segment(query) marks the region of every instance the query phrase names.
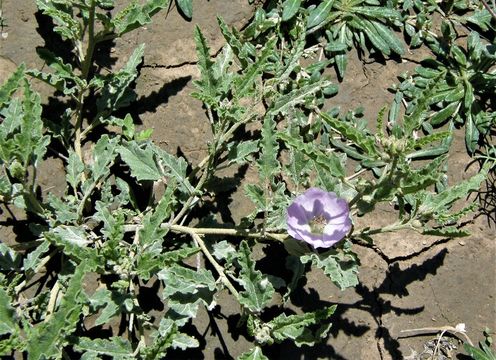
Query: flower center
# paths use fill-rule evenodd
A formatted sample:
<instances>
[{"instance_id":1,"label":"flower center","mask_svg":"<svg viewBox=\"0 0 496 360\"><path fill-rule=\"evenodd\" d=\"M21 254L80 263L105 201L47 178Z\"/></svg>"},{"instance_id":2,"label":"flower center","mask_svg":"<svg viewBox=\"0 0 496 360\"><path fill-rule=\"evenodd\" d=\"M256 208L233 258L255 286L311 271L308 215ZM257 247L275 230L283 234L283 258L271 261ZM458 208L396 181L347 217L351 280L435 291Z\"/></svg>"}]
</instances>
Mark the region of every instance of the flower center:
<instances>
[{"instance_id":1,"label":"flower center","mask_svg":"<svg viewBox=\"0 0 496 360\"><path fill-rule=\"evenodd\" d=\"M317 215L311 220L309 222L310 229L313 234L322 234L324 233L324 229L327 224L327 221L323 215Z\"/></svg>"}]
</instances>

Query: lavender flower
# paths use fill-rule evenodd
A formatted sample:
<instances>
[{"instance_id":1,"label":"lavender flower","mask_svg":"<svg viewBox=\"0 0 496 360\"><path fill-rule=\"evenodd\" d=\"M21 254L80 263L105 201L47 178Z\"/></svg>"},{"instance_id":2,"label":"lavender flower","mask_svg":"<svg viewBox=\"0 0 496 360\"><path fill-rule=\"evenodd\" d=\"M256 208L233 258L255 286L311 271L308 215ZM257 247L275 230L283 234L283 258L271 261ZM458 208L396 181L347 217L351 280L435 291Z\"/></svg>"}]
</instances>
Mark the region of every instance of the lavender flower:
<instances>
[{"instance_id":1,"label":"lavender flower","mask_svg":"<svg viewBox=\"0 0 496 360\"><path fill-rule=\"evenodd\" d=\"M316 248L320 247L327 248L332 246L344 238L351 228L352 223L350 218L348 205L344 199L338 198L334 192L329 192L316 188L310 188L302 194L296 197L292 204L287 208L287 220L288 232L293 238L304 241Z\"/></svg>"}]
</instances>

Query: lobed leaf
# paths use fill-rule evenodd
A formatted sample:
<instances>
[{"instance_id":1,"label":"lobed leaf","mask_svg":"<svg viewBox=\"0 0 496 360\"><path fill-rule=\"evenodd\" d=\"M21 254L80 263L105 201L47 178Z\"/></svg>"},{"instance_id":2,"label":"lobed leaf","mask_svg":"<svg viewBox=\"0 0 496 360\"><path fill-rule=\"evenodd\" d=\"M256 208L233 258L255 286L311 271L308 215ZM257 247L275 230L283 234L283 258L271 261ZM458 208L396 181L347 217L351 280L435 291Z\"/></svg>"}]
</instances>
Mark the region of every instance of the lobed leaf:
<instances>
[{"instance_id":1,"label":"lobed leaf","mask_svg":"<svg viewBox=\"0 0 496 360\"><path fill-rule=\"evenodd\" d=\"M154 150L149 146L142 148L135 142L131 142L126 142L118 147L117 151L121 156L122 160L130 167L132 176L136 178L138 181L147 180L151 180L155 181L161 179L162 175L160 170L158 167L154 158Z\"/></svg>"},{"instance_id":2,"label":"lobed leaf","mask_svg":"<svg viewBox=\"0 0 496 360\"><path fill-rule=\"evenodd\" d=\"M295 342L296 346L307 345L311 346L313 345L327 335L330 325L323 325L314 333L310 330L309 326L320 324L328 319L334 312L336 308L336 304L327 308L299 315L293 315L287 316L283 313L269 322L271 329L271 335L278 343L288 339Z\"/></svg>"},{"instance_id":3,"label":"lobed leaf","mask_svg":"<svg viewBox=\"0 0 496 360\"><path fill-rule=\"evenodd\" d=\"M237 260L240 267L240 270L238 282L243 286L245 290L239 293L239 302L248 309L253 312L261 312L270 300L271 300L274 293L274 288L270 281L258 270L255 269L255 263L251 258L250 248L245 240L240 243Z\"/></svg>"},{"instance_id":4,"label":"lobed leaf","mask_svg":"<svg viewBox=\"0 0 496 360\"><path fill-rule=\"evenodd\" d=\"M241 354L237 359L238 360L269 360L269 358L264 355L261 348L259 346L255 346L255 347Z\"/></svg>"},{"instance_id":5,"label":"lobed leaf","mask_svg":"<svg viewBox=\"0 0 496 360\"><path fill-rule=\"evenodd\" d=\"M347 241L344 246L344 253L333 249L321 254L314 254L304 255L300 257L300 261L304 264L311 262L315 266L322 269L332 282L338 286L341 290L358 285L358 260L356 255L351 250L351 244Z\"/></svg>"},{"instance_id":6,"label":"lobed leaf","mask_svg":"<svg viewBox=\"0 0 496 360\"><path fill-rule=\"evenodd\" d=\"M317 167L320 167L326 170L326 172L335 177L342 178L345 176L345 170L340 160L336 154L332 152L325 153L312 143L305 143L300 139L289 135L285 133L278 133L277 138L282 140L295 151L299 152L305 155L313 161Z\"/></svg>"},{"instance_id":7,"label":"lobed leaf","mask_svg":"<svg viewBox=\"0 0 496 360\"><path fill-rule=\"evenodd\" d=\"M17 330L17 325L15 309L11 306L12 300L4 288L0 286L0 336L13 333Z\"/></svg>"},{"instance_id":8,"label":"lobed leaf","mask_svg":"<svg viewBox=\"0 0 496 360\"><path fill-rule=\"evenodd\" d=\"M36 360L46 358L53 358L60 357L63 347L68 342L67 338L75 331L81 315L84 297L82 292L84 275L87 270L87 263L83 260L76 268L75 272L71 277L66 291L59 307L50 319L35 326L29 331L30 335L27 344L28 360Z\"/></svg>"},{"instance_id":9,"label":"lobed leaf","mask_svg":"<svg viewBox=\"0 0 496 360\"><path fill-rule=\"evenodd\" d=\"M0 86L0 109L5 104L12 100L11 97L17 89L19 89L21 81L24 79L25 65L21 63L17 68L4 83Z\"/></svg>"},{"instance_id":10,"label":"lobed leaf","mask_svg":"<svg viewBox=\"0 0 496 360\"><path fill-rule=\"evenodd\" d=\"M133 350L130 342L123 338L114 336L109 339L93 339L86 337L79 337L74 340L74 349L79 352L83 352L84 356L94 356L103 355L110 356L116 360L125 360L134 359Z\"/></svg>"}]
</instances>

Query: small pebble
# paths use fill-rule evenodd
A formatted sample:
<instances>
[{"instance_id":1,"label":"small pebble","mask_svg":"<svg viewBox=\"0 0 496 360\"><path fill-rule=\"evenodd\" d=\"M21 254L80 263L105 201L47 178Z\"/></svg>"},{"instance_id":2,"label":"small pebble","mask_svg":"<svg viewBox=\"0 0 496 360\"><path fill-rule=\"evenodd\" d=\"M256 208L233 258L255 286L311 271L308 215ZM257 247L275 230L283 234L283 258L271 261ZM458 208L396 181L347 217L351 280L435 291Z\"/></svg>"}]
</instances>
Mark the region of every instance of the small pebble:
<instances>
[{"instance_id":1,"label":"small pebble","mask_svg":"<svg viewBox=\"0 0 496 360\"><path fill-rule=\"evenodd\" d=\"M466 242L462 240L460 242L459 240L459 245L464 246L466 245Z\"/></svg>"}]
</instances>

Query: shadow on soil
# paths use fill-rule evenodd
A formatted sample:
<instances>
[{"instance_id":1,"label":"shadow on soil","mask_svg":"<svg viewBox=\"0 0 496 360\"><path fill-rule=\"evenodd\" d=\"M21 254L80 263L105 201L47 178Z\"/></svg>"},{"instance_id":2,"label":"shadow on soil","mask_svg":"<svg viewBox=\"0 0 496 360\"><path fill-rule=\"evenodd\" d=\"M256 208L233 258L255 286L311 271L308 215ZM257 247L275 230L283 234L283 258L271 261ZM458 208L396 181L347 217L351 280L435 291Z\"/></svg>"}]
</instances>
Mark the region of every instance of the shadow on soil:
<instances>
[{"instance_id":1,"label":"shadow on soil","mask_svg":"<svg viewBox=\"0 0 496 360\"><path fill-rule=\"evenodd\" d=\"M400 297L409 295L407 288L410 283L424 280L428 274L435 274L443 264L448 250L444 249L437 254L419 265L413 265L401 271L398 263L391 264L382 283L377 288L370 288L361 284L354 289L359 296L361 300L353 303L338 303L336 311L331 318L333 325L330 332L330 337L335 338L342 333L348 337L360 337L373 328L365 324L358 324L348 319L346 313L352 309L368 312L376 322L375 339L384 341L384 346L390 357L394 359L402 358L399 342L390 334L388 329L382 326L382 315L393 312L397 315L407 315L411 316L421 313L425 307L421 306L412 308L400 308L391 305L390 301L384 300L382 296L387 294ZM297 348L292 341L286 341L280 344L265 348L264 353L271 359L316 359L320 358L339 359L346 359L331 345L322 343L312 347L310 352L308 347ZM306 289L300 288L291 297L292 303L300 308L302 312L312 311L333 305L332 303L321 299L317 290L312 288Z\"/></svg>"},{"instance_id":2,"label":"shadow on soil","mask_svg":"<svg viewBox=\"0 0 496 360\"><path fill-rule=\"evenodd\" d=\"M400 269L398 262L390 264L383 282L375 288L370 288L361 284L354 289L360 300L352 303L337 303L337 309L331 318L332 326L329 337L335 339L339 336L348 338L353 337L360 338L370 331L375 331L374 335L379 350L381 339L388 354L381 355L395 359L402 359L399 342L392 335L387 328L382 326L382 316L391 312L397 315L413 316L422 312L424 307L403 308L392 306L391 302L384 299L384 295L391 295L400 297L409 296L407 287L414 282L424 280L428 274L434 275L443 264L448 251L444 249L439 253L420 264L413 265L405 269ZM214 350L215 359L234 359L229 350L223 337L230 336L236 343L242 337L251 342L255 341L246 331L246 323L240 326L241 314L225 316L222 307L218 306L209 313L209 325L203 334L199 334L198 330L192 325L188 325L184 330L191 335L195 336L199 335L200 347L186 351L174 351L167 354L174 358L203 359L206 345L205 339L207 335L217 337L221 346ZM263 353L270 359L321 359L354 360L341 355L339 350L331 345L334 341L325 341L312 347L304 346L298 348L293 341L285 341L281 343L263 347ZM300 313L313 311L334 305L328 301L322 300L317 289L299 286L297 290L291 296L291 303L300 309ZM285 268L285 257L266 257L257 262L257 268L273 275L287 278L291 272ZM358 323L349 320L347 313L351 310L358 310L368 312L376 322L374 326L364 323ZM281 313L281 307L273 306L264 311L262 318L267 321ZM276 244L270 244L263 252L284 252L283 246ZM228 335L220 330L219 321L227 323ZM295 313L286 309L287 316ZM357 349L357 357L362 349Z\"/></svg>"}]
</instances>

